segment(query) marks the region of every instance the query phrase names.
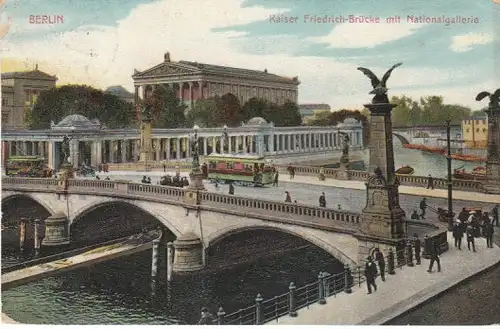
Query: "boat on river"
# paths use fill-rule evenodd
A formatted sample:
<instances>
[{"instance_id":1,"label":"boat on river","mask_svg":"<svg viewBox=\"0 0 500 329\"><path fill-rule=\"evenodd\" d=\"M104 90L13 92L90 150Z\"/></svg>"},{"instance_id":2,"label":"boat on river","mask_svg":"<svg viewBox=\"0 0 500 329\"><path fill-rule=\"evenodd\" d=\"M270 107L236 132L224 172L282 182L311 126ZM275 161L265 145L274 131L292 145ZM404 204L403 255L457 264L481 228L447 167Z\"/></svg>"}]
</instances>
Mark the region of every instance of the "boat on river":
<instances>
[{"instance_id":1,"label":"boat on river","mask_svg":"<svg viewBox=\"0 0 500 329\"><path fill-rule=\"evenodd\" d=\"M451 156L452 159L456 160L474 162L482 162L486 161L486 158L484 157L475 156L471 155L453 154Z\"/></svg>"},{"instance_id":2,"label":"boat on river","mask_svg":"<svg viewBox=\"0 0 500 329\"><path fill-rule=\"evenodd\" d=\"M403 175L410 175L414 174L414 168L413 168L410 166L405 165L396 170L396 174Z\"/></svg>"},{"instance_id":3,"label":"boat on river","mask_svg":"<svg viewBox=\"0 0 500 329\"><path fill-rule=\"evenodd\" d=\"M455 169L454 170L453 174L453 178L464 180L485 180L486 178L486 169L483 167L478 167L474 168L472 172L464 170L462 165L462 167Z\"/></svg>"}]
</instances>

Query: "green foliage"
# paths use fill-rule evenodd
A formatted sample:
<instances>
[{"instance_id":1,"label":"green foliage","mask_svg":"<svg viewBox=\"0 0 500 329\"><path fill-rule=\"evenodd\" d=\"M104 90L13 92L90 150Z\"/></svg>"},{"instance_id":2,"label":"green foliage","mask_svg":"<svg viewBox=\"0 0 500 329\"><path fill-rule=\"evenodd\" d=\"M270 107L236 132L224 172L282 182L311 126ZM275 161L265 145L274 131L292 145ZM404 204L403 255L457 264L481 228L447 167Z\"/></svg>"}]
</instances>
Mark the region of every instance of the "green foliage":
<instances>
[{"instance_id":1,"label":"green foliage","mask_svg":"<svg viewBox=\"0 0 500 329\"><path fill-rule=\"evenodd\" d=\"M368 117L363 114L358 110L354 111L343 109L338 111L322 114L313 120L311 123L312 126L334 126L338 124L343 122L346 118L353 118L361 122L363 127L363 140L366 146L369 140L369 134L370 134Z\"/></svg>"},{"instance_id":2,"label":"green foliage","mask_svg":"<svg viewBox=\"0 0 500 329\"><path fill-rule=\"evenodd\" d=\"M174 90L170 88L160 85L152 92L151 98L146 100L146 102L151 102L152 108L153 126L157 128L180 128L186 126L186 119L185 114L186 106L177 98Z\"/></svg>"},{"instance_id":3,"label":"green foliage","mask_svg":"<svg viewBox=\"0 0 500 329\"><path fill-rule=\"evenodd\" d=\"M264 99L254 97L250 99L243 105L244 118L245 122L252 118L257 117L263 117L265 116L264 112L268 106L268 102Z\"/></svg>"},{"instance_id":4,"label":"green foliage","mask_svg":"<svg viewBox=\"0 0 500 329\"><path fill-rule=\"evenodd\" d=\"M57 87L42 92L38 98L32 110L27 117L27 121L30 128L35 129L45 129L50 128L51 120L56 123L60 121L65 117L72 114L80 114L91 120L96 118L106 125L111 128L120 128L130 126L134 121L134 112L131 104L124 101L113 95L107 94L100 90L84 85L66 85Z\"/></svg>"},{"instance_id":5,"label":"green foliage","mask_svg":"<svg viewBox=\"0 0 500 329\"><path fill-rule=\"evenodd\" d=\"M212 98L204 100L198 100L194 105L192 109L187 113L186 120L189 126L192 127L195 123L201 127L215 127L219 125L218 121L217 123L218 100Z\"/></svg>"},{"instance_id":6,"label":"green foliage","mask_svg":"<svg viewBox=\"0 0 500 329\"><path fill-rule=\"evenodd\" d=\"M216 113L216 119L219 124L224 124L230 127L238 127L244 119L244 114L238 98L234 94L228 93L216 99L218 111Z\"/></svg>"},{"instance_id":7,"label":"green foliage","mask_svg":"<svg viewBox=\"0 0 500 329\"><path fill-rule=\"evenodd\" d=\"M299 109L298 105L295 103L290 101L286 101L283 105L279 107L280 113L280 120L274 121L276 125L281 126L300 126L302 122L302 118Z\"/></svg>"},{"instance_id":8,"label":"green foliage","mask_svg":"<svg viewBox=\"0 0 500 329\"><path fill-rule=\"evenodd\" d=\"M400 96L402 97L394 96L391 99L391 103L397 105L392 112L392 120L393 126L399 127L397 126L428 125L444 124L447 119L451 119L453 124L460 124L463 119L465 119L471 115L471 109L460 105L449 104L445 104L443 96L428 96L421 98L418 102L407 96Z\"/></svg>"}]
</instances>

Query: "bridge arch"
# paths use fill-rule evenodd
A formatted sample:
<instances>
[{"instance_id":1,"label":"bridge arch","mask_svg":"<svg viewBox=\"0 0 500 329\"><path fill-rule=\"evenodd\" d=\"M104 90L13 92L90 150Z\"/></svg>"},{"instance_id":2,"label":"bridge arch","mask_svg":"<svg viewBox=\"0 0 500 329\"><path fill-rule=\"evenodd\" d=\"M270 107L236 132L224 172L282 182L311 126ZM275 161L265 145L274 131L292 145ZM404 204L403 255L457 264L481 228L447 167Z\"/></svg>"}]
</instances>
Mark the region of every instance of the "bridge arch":
<instances>
[{"instance_id":1,"label":"bridge arch","mask_svg":"<svg viewBox=\"0 0 500 329\"><path fill-rule=\"evenodd\" d=\"M401 134L392 132L392 133L403 145L406 144L410 144L410 143L407 138L402 135Z\"/></svg>"},{"instance_id":2,"label":"bridge arch","mask_svg":"<svg viewBox=\"0 0 500 329\"><path fill-rule=\"evenodd\" d=\"M285 233L305 240L327 252L336 259L344 264L347 264L351 266L356 266L356 261L348 256L341 248L320 237L316 236L313 234L301 234L300 227L292 228L281 225L277 226L272 224L261 223L259 224L239 224L227 227L218 231L217 231L206 237L206 247L207 249L226 238L239 233L256 230L264 230Z\"/></svg>"},{"instance_id":3,"label":"bridge arch","mask_svg":"<svg viewBox=\"0 0 500 329\"><path fill-rule=\"evenodd\" d=\"M173 240L181 234L179 230L161 215L140 205L134 203L124 199L113 199L92 202L76 213L70 219L72 240L77 241L81 240L90 241L89 236L95 234L103 234L105 231L109 241L110 236L117 237L136 233L144 228L151 229L161 226L167 228L170 232L171 238L167 237L168 240ZM94 223L98 226L97 230L102 232L97 232ZM105 214L107 218L101 219Z\"/></svg>"},{"instance_id":4,"label":"bridge arch","mask_svg":"<svg viewBox=\"0 0 500 329\"><path fill-rule=\"evenodd\" d=\"M55 211L41 198L35 195L30 194L26 193L11 193L7 194L4 190L2 193L1 205L2 203L2 209L4 209L4 204L17 198L21 198L30 199L46 210L50 215L54 215Z\"/></svg>"}]
</instances>

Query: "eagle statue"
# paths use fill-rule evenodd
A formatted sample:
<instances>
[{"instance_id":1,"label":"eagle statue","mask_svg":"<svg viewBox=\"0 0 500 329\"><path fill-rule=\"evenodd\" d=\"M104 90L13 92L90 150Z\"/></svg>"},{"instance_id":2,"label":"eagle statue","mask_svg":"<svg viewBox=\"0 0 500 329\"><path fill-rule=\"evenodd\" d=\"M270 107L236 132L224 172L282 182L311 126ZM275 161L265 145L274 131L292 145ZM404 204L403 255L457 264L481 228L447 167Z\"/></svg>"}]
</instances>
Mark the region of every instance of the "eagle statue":
<instances>
[{"instance_id":1,"label":"eagle statue","mask_svg":"<svg viewBox=\"0 0 500 329\"><path fill-rule=\"evenodd\" d=\"M388 89L386 86L387 81L391 74L394 69L402 65L402 63L397 63L390 68L383 76L382 80L379 80L377 76L370 70L362 67L358 67L357 69L370 78L373 89L370 93L375 95L372 100L372 104L386 103L390 103L387 95Z\"/></svg>"},{"instance_id":2,"label":"eagle statue","mask_svg":"<svg viewBox=\"0 0 500 329\"><path fill-rule=\"evenodd\" d=\"M489 97L490 102L489 103L489 108L492 109L500 107L500 88L499 88L492 94L486 91L483 91L479 93L476 97L476 101L480 101L487 97Z\"/></svg>"}]
</instances>

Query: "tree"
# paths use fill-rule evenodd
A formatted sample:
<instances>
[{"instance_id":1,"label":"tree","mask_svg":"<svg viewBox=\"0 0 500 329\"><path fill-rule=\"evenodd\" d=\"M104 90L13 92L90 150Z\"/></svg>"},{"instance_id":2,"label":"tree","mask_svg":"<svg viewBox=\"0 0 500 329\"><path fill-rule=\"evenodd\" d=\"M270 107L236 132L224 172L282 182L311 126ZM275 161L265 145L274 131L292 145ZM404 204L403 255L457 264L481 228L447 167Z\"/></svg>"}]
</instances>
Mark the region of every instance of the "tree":
<instances>
[{"instance_id":1,"label":"tree","mask_svg":"<svg viewBox=\"0 0 500 329\"><path fill-rule=\"evenodd\" d=\"M202 127L216 127L218 124L217 119L218 105L218 101L212 97L208 99L202 100L197 101L191 110L187 113L186 120L189 126L194 126L192 125L197 124Z\"/></svg>"},{"instance_id":2,"label":"tree","mask_svg":"<svg viewBox=\"0 0 500 329\"><path fill-rule=\"evenodd\" d=\"M45 129L50 128L51 120L56 123L60 121L65 117L72 114L80 114L91 120L96 118L106 125L111 128L118 128L129 127L134 121L135 114L131 104L124 101L115 96L85 85L63 85L65 86L55 87L42 92L38 98L33 108L28 114L26 119L30 128L35 129Z\"/></svg>"},{"instance_id":3,"label":"tree","mask_svg":"<svg viewBox=\"0 0 500 329\"><path fill-rule=\"evenodd\" d=\"M254 97L252 98L251 98L244 104L242 109L244 114L244 120L246 121L254 117L264 117L265 115L264 113L267 107L269 102L264 99Z\"/></svg>"},{"instance_id":4,"label":"tree","mask_svg":"<svg viewBox=\"0 0 500 329\"><path fill-rule=\"evenodd\" d=\"M152 108L153 126L159 128L176 128L185 127L186 123L185 113L186 105L181 102L176 96L175 91L171 88L160 85L153 92L150 98L145 100L147 102L151 102Z\"/></svg>"},{"instance_id":5,"label":"tree","mask_svg":"<svg viewBox=\"0 0 500 329\"><path fill-rule=\"evenodd\" d=\"M216 120L215 120L218 125L222 125L224 124L230 127L238 127L244 119L244 114L238 98L234 94L228 93L219 98L215 98L217 104L218 110L216 113Z\"/></svg>"},{"instance_id":6,"label":"tree","mask_svg":"<svg viewBox=\"0 0 500 329\"><path fill-rule=\"evenodd\" d=\"M302 122L302 117L300 113L299 109L296 103L291 101L286 101L280 108L281 114L280 119L281 117L281 122L279 122L279 126L300 126Z\"/></svg>"}]
</instances>

